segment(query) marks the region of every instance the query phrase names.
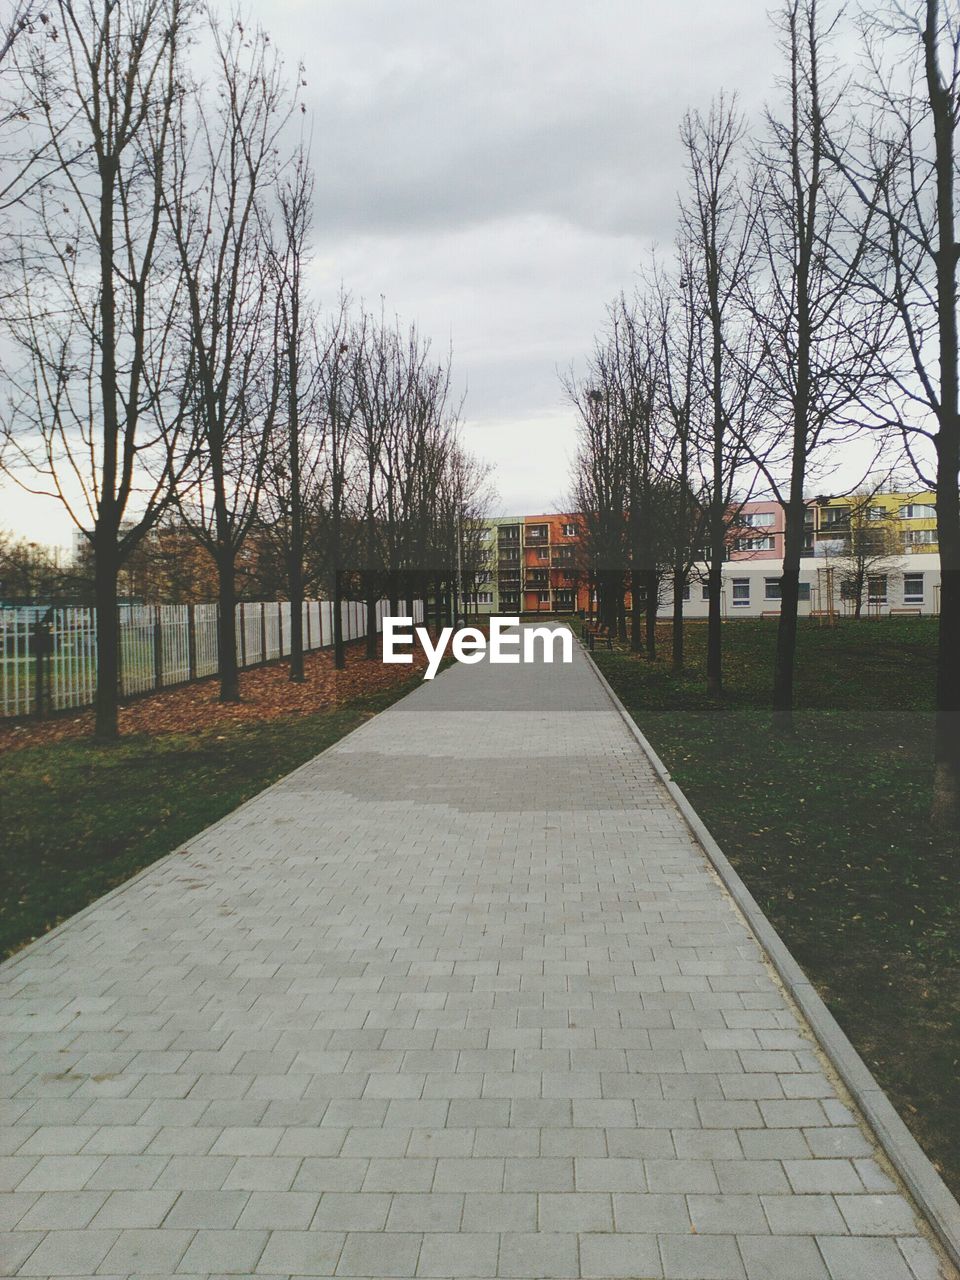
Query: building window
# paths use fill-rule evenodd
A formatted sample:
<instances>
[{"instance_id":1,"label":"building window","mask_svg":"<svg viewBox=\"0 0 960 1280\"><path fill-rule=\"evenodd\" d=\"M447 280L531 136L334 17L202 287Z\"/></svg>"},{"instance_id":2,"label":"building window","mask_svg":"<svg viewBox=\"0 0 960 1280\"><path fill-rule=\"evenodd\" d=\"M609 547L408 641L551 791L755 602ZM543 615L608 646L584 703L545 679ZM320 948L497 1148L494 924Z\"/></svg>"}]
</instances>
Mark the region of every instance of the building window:
<instances>
[{"instance_id":1,"label":"building window","mask_svg":"<svg viewBox=\"0 0 960 1280\"><path fill-rule=\"evenodd\" d=\"M691 597L691 587L689 583L684 584L682 591L682 601L690 601Z\"/></svg>"},{"instance_id":2,"label":"building window","mask_svg":"<svg viewBox=\"0 0 960 1280\"><path fill-rule=\"evenodd\" d=\"M708 583L703 583L701 589L701 597L703 601L710 601L710 588Z\"/></svg>"},{"instance_id":3,"label":"building window","mask_svg":"<svg viewBox=\"0 0 960 1280\"><path fill-rule=\"evenodd\" d=\"M932 519L936 517L936 509L934 505L918 503L904 504L899 509L899 515L901 519Z\"/></svg>"},{"instance_id":4,"label":"building window","mask_svg":"<svg viewBox=\"0 0 960 1280\"><path fill-rule=\"evenodd\" d=\"M537 548L537 556L539 560L546 560L548 557L548 552L547 548Z\"/></svg>"},{"instance_id":5,"label":"building window","mask_svg":"<svg viewBox=\"0 0 960 1280\"><path fill-rule=\"evenodd\" d=\"M937 542L937 531L934 529L920 529L918 530L908 530L904 532L904 542L906 546L935 545Z\"/></svg>"},{"instance_id":6,"label":"building window","mask_svg":"<svg viewBox=\"0 0 960 1280\"><path fill-rule=\"evenodd\" d=\"M872 604L883 604L887 603L887 575L870 575L868 578L868 601Z\"/></svg>"},{"instance_id":7,"label":"building window","mask_svg":"<svg viewBox=\"0 0 960 1280\"><path fill-rule=\"evenodd\" d=\"M576 524L570 523L565 523L563 526L563 535L567 537L573 537L577 536L577 528Z\"/></svg>"},{"instance_id":8,"label":"building window","mask_svg":"<svg viewBox=\"0 0 960 1280\"><path fill-rule=\"evenodd\" d=\"M782 599L780 578L764 578L765 589L764 598L769 601L778 601ZM811 588L810 583L800 581L798 585L798 602L809 602L811 597Z\"/></svg>"},{"instance_id":9,"label":"building window","mask_svg":"<svg viewBox=\"0 0 960 1280\"><path fill-rule=\"evenodd\" d=\"M737 607L749 606L750 602L750 580L747 578L734 578L732 581L732 604Z\"/></svg>"},{"instance_id":10,"label":"building window","mask_svg":"<svg viewBox=\"0 0 960 1280\"><path fill-rule=\"evenodd\" d=\"M492 592L478 592L474 598L476 604L493 604L493 596Z\"/></svg>"},{"instance_id":11,"label":"building window","mask_svg":"<svg viewBox=\"0 0 960 1280\"><path fill-rule=\"evenodd\" d=\"M735 540L734 545L734 550L742 552L755 552L775 549L775 542L774 537L769 535L757 538L744 538Z\"/></svg>"},{"instance_id":12,"label":"building window","mask_svg":"<svg viewBox=\"0 0 960 1280\"><path fill-rule=\"evenodd\" d=\"M772 526L775 522L775 517L773 512L751 512L747 513L742 513L738 518L737 523L750 527L767 527Z\"/></svg>"},{"instance_id":13,"label":"building window","mask_svg":"<svg viewBox=\"0 0 960 1280\"><path fill-rule=\"evenodd\" d=\"M923 573L904 574L904 584L903 599L905 604L922 604L924 600Z\"/></svg>"},{"instance_id":14,"label":"building window","mask_svg":"<svg viewBox=\"0 0 960 1280\"><path fill-rule=\"evenodd\" d=\"M538 604L549 604L549 591L539 591L537 594Z\"/></svg>"},{"instance_id":15,"label":"building window","mask_svg":"<svg viewBox=\"0 0 960 1280\"><path fill-rule=\"evenodd\" d=\"M849 524L850 510L848 506L838 506L836 507L826 507L821 509L820 516L820 527L824 528L841 525L845 526Z\"/></svg>"}]
</instances>

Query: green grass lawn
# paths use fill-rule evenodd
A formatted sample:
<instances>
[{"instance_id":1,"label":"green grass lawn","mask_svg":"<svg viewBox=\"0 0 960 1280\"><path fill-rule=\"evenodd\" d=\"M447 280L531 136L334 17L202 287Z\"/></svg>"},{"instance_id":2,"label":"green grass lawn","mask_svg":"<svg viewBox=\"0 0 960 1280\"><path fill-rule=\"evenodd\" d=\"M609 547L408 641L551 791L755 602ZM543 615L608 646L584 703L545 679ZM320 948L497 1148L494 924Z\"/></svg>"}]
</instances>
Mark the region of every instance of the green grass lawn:
<instances>
[{"instance_id":1,"label":"green grass lawn","mask_svg":"<svg viewBox=\"0 0 960 1280\"><path fill-rule=\"evenodd\" d=\"M9 953L110 890L339 738L416 686L421 676L328 712L217 728L200 732L128 736L112 747L74 740L14 751L0 757L0 955Z\"/></svg>"},{"instance_id":2,"label":"green grass lawn","mask_svg":"<svg viewBox=\"0 0 960 1280\"><path fill-rule=\"evenodd\" d=\"M795 732L785 737L773 732L769 710L776 622L741 619L724 626L726 690L722 704L706 696L702 674L707 628L687 626L689 675L677 679L665 661L651 664L624 651L596 653L598 664L691 801L955 1192L960 1191L960 839L934 834L929 825L936 620L927 618L848 621L836 628L801 622Z\"/></svg>"}]
</instances>

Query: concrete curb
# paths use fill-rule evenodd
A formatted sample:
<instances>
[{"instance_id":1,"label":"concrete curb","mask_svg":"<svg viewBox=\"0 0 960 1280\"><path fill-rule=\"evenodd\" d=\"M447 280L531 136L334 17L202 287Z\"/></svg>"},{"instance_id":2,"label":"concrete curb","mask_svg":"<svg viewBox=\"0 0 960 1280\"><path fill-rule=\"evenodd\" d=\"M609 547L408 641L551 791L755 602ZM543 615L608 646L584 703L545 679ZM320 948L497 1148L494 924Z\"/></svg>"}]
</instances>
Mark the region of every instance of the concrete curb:
<instances>
[{"instance_id":1,"label":"concrete curb","mask_svg":"<svg viewBox=\"0 0 960 1280\"><path fill-rule=\"evenodd\" d=\"M581 646L589 665L627 727L679 809L681 815L768 956L787 991L801 1011L827 1057L849 1091L883 1150L932 1228L952 1262L960 1268L960 1205L955 1199L871 1073L726 856L595 663L585 646Z\"/></svg>"}]
</instances>

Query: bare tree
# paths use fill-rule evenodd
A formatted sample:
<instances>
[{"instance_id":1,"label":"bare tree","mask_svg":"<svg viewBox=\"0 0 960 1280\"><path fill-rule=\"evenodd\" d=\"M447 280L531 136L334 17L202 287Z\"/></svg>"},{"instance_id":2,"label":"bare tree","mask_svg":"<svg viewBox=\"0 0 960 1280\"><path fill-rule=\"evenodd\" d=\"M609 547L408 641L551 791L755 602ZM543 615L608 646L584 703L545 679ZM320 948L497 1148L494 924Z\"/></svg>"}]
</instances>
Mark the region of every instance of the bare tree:
<instances>
[{"instance_id":1,"label":"bare tree","mask_svg":"<svg viewBox=\"0 0 960 1280\"><path fill-rule=\"evenodd\" d=\"M839 579L841 597L852 609L855 618L859 619L869 601L873 582L887 577L899 568L903 545L898 523L891 512L876 501L876 495L882 491L882 485L866 485L847 497L842 518L831 527L829 539L821 539L817 554L823 555Z\"/></svg>"},{"instance_id":2,"label":"bare tree","mask_svg":"<svg viewBox=\"0 0 960 1280\"><path fill-rule=\"evenodd\" d=\"M663 410L673 437L669 452L671 505L668 514L672 588L672 667L677 674L684 669L683 603L697 553L704 543L704 505L696 487L697 444L703 439L704 387L697 373L703 341L703 317L696 304L689 245L681 238L676 249L676 273L673 279L655 266L649 283L658 317L658 330L661 347L661 392Z\"/></svg>"},{"instance_id":3,"label":"bare tree","mask_svg":"<svg viewBox=\"0 0 960 1280\"><path fill-rule=\"evenodd\" d=\"M583 516L586 569L596 590L600 623L610 631L625 635L625 590L629 559L627 515L630 497L630 463L629 442L613 395L604 374L603 343L598 339L587 373L582 379L571 373L564 380L564 388L577 416L578 446L572 474L572 503Z\"/></svg>"},{"instance_id":4,"label":"bare tree","mask_svg":"<svg viewBox=\"0 0 960 1280\"><path fill-rule=\"evenodd\" d=\"M879 428L898 431L919 481L935 489L941 577L936 696L934 819L947 826L960 827L960 523L960 359L957 312L960 235L956 203L960 164L960 13L950 0L891 0L865 17L865 125L850 147L835 145L833 155L859 197L867 249L858 279L864 294L879 301L896 319L898 342L885 353L885 383L874 390L868 405Z\"/></svg>"},{"instance_id":5,"label":"bare tree","mask_svg":"<svg viewBox=\"0 0 960 1280\"><path fill-rule=\"evenodd\" d=\"M262 30L248 34L236 19L225 30L212 15L208 23L215 69L211 84L182 99L177 126L177 148L163 200L185 280L186 322L182 329L183 377L199 434L199 447L191 462L190 483L177 496L183 515L217 563L219 611L218 649L221 701L240 700L236 623L236 560L256 517L281 386L272 293L266 199L278 182L278 140L291 108L279 61Z\"/></svg>"},{"instance_id":6,"label":"bare tree","mask_svg":"<svg viewBox=\"0 0 960 1280\"><path fill-rule=\"evenodd\" d=\"M332 585L334 665L342 670L347 662L342 622L343 604L345 597L345 574L348 566L347 535L355 422L359 399L345 306L341 306L339 313L331 320L321 338L322 350L318 349L316 358L319 372L319 392L324 422L325 462L329 483L329 505L325 508L329 573Z\"/></svg>"},{"instance_id":7,"label":"bare tree","mask_svg":"<svg viewBox=\"0 0 960 1280\"><path fill-rule=\"evenodd\" d=\"M734 103L721 97L704 117L698 111L687 115L680 131L687 158L688 192L681 202L681 235L687 247L687 277L691 305L703 314L703 338L698 371L707 392L710 407L696 453L706 511L709 611L707 645L707 686L712 694L722 693L722 564L726 557L729 518L754 421L752 413L754 368L752 323L745 316L740 300L751 269L751 218L746 214L739 168L745 124Z\"/></svg>"},{"instance_id":8,"label":"bare tree","mask_svg":"<svg viewBox=\"0 0 960 1280\"><path fill-rule=\"evenodd\" d=\"M182 0L60 0L54 7L58 40L20 41L7 50L20 84L37 164L27 170L15 259L2 306L7 330L24 363L11 379L10 411L5 424L5 471L29 490L58 497L93 548L97 617L96 735L107 740L117 736L118 674L117 584L120 567L168 505L176 482L182 414L170 380L172 325L180 299L179 264L166 250L162 214L181 73L180 56L190 11Z\"/></svg>"},{"instance_id":9,"label":"bare tree","mask_svg":"<svg viewBox=\"0 0 960 1280\"><path fill-rule=\"evenodd\" d=\"M269 261L274 277L278 355L281 384L280 401L264 479L263 503L266 526L278 543L286 566L287 592L290 604L290 681L304 682L303 608L304 604L305 514L318 505L324 470L324 415L317 400L319 369L311 339L313 319L304 286L305 255L311 222L314 178L305 149L299 148L288 174L282 179L279 194L279 225L275 242L270 248Z\"/></svg>"},{"instance_id":10,"label":"bare tree","mask_svg":"<svg viewBox=\"0 0 960 1280\"><path fill-rule=\"evenodd\" d=\"M758 153L753 197L757 243L762 270L751 304L763 344L762 371L775 432L760 452L750 449L785 513L784 545L773 691L774 721L785 729L791 726L797 636L800 564L804 540L805 490L814 456L851 438L859 425L847 415L875 379L877 353L884 343L884 321L880 309L866 305L853 285L863 258L864 238L848 231L842 183L827 157L831 129L838 127L843 90L828 74L827 44L835 22L822 21L818 0L790 0L779 9L778 21L787 68L783 117L768 112L767 136Z\"/></svg>"}]
</instances>

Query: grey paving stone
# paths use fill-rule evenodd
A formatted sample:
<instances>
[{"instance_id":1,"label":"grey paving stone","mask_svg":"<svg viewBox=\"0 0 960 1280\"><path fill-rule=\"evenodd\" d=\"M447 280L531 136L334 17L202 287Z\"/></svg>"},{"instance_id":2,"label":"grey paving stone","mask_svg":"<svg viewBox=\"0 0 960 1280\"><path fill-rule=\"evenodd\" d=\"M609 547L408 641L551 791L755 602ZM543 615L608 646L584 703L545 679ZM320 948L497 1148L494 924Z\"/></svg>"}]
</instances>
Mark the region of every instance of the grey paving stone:
<instances>
[{"instance_id":1,"label":"grey paving stone","mask_svg":"<svg viewBox=\"0 0 960 1280\"><path fill-rule=\"evenodd\" d=\"M463 1231L451 1233L434 1233L424 1236L417 1266L417 1276L451 1278L460 1277L495 1276L499 1247L499 1238L498 1234L474 1233Z\"/></svg>"},{"instance_id":2,"label":"grey paving stone","mask_svg":"<svg viewBox=\"0 0 960 1280\"><path fill-rule=\"evenodd\" d=\"M370 1232L359 1233L348 1233L337 1267L336 1275L351 1277L409 1277L415 1275L421 1244L421 1235L414 1233Z\"/></svg>"},{"instance_id":3,"label":"grey paving stone","mask_svg":"<svg viewBox=\"0 0 960 1280\"><path fill-rule=\"evenodd\" d=\"M483 1206L468 1215L463 1207L474 1197L438 1192L429 1193L397 1194L393 1196L387 1220L387 1231L452 1232L458 1230L462 1220L463 1230L491 1230L507 1216L507 1211L498 1205L499 1197L476 1196ZM535 1197L530 1196L530 1226L535 1226L536 1208Z\"/></svg>"},{"instance_id":4,"label":"grey paving stone","mask_svg":"<svg viewBox=\"0 0 960 1280\"><path fill-rule=\"evenodd\" d=\"M88 1276L437 1277L643 1277L694 1280L941 1280L942 1259L918 1231L909 1202L874 1157L874 1143L843 1100L743 922L580 654L572 666L457 667L418 691L0 969L0 997L10 1041L0 1156L0 1241L7 1271Z\"/></svg>"},{"instance_id":5,"label":"grey paving stone","mask_svg":"<svg viewBox=\"0 0 960 1280\"><path fill-rule=\"evenodd\" d=\"M570 1234L538 1233L508 1233L501 1236L498 1275L518 1280L525 1278L537 1277L541 1280L558 1280L579 1275L577 1236Z\"/></svg>"},{"instance_id":6,"label":"grey paving stone","mask_svg":"<svg viewBox=\"0 0 960 1280\"><path fill-rule=\"evenodd\" d=\"M766 1234L769 1229L759 1196L753 1195L691 1195L686 1198L693 1229L700 1234Z\"/></svg>"},{"instance_id":7,"label":"grey paving stone","mask_svg":"<svg viewBox=\"0 0 960 1280\"><path fill-rule=\"evenodd\" d=\"M44 1232L15 1231L5 1230L3 1242L3 1252L0 1256L0 1274L12 1275L17 1273L21 1266L37 1248L44 1238Z\"/></svg>"},{"instance_id":8,"label":"grey paving stone","mask_svg":"<svg viewBox=\"0 0 960 1280\"><path fill-rule=\"evenodd\" d=\"M36 1249L20 1267L17 1274L39 1276L80 1276L95 1272L117 1238L118 1232L109 1230L82 1229L50 1231Z\"/></svg>"},{"instance_id":9,"label":"grey paving stone","mask_svg":"<svg viewBox=\"0 0 960 1280\"><path fill-rule=\"evenodd\" d=\"M257 1273L269 1275L332 1276L344 1244L346 1234L314 1231L273 1230L256 1266Z\"/></svg>"},{"instance_id":10,"label":"grey paving stone","mask_svg":"<svg viewBox=\"0 0 960 1280\"><path fill-rule=\"evenodd\" d=\"M221 1273L237 1273L244 1275L251 1273L255 1268L267 1242L268 1235L267 1231L236 1230L197 1230L177 1268L177 1272L203 1275Z\"/></svg>"},{"instance_id":11,"label":"grey paving stone","mask_svg":"<svg viewBox=\"0 0 960 1280\"><path fill-rule=\"evenodd\" d=\"M744 1280L745 1272L736 1240L733 1236L680 1236L666 1235L659 1238L665 1280Z\"/></svg>"},{"instance_id":12,"label":"grey paving stone","mask_svg":"<svg viewBox=\"0 0 960 1280\"><path fill-rule=\"evenodd\" d=\"M827 1265L831 1280L880 1280L914 1280L901 1252L894 1240L833 1237L820 1238L818 1243Z\"/></svg>"},{"instance_id":13,"label":"grey paving stone","mask_svg":"<svg viewBox=\"0 0 960 1280\"><path fill-rule=\"evenodd\" d=\"M583 1235L580 1242L580 1275L586 1278L601 1277L608 1278L623 1277L632 1280L655 1280L663 1275L656 1235L621 1233L615 1234Z\"/></svg>"},{"instance_id":14,"label":"grey paving stone","mask_svg":"<svg viewBox=\"0 0 960 1280\"><path fill-rule=\"evenodd\" d=\"M138 1275L171 1275L175 1272L195 1233L189 1230L153 1229L122 1230L101 1265L101 1269L109 1274Z\"/></svg>"},{"instance_id":15,"label":"grey paving stone","mask_svg":"<svg viewBox=\"0 0 960 1280\"><path fill-rule=\"evenodd\" d=\"M826 1195L805 1195L762 1196L762 1203L772 1232L776 1234L803 1234L818 1235L828 1233L846 1234L848 1229L833 1197Z\"/></svg>"},{"instance_id":16,"label":"grey paving stone","mask_svg":"<svg viewBox=\"0 0 960 1280\"><path fill-rule=\"evenodd\" d=\"M830 1280L826 1266L814 1239L808 1236L766 1236L744 1235L738 1237L738 1244L745 1267L748 1280Z\"/></svg>"}]
</instances>

